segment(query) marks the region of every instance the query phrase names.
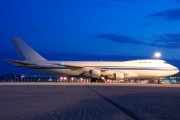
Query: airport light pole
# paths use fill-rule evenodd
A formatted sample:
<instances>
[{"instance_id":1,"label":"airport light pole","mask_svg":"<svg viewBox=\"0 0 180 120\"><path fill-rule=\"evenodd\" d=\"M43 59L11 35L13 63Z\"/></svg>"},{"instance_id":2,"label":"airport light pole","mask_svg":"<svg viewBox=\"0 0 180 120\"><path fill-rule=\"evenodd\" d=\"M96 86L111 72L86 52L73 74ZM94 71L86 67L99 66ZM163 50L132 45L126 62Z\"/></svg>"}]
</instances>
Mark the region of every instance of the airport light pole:
<instances>
[{"instance_id":1,"label":"airport light pole","mask_svg":"<svg viewBox=\"0 0 180 120\"><path fill-rule=\"evenodd\" d=\"M153 55L158 59L161 57L161 53L159 52L157 52Z\"/></svg>"}]
</instances>

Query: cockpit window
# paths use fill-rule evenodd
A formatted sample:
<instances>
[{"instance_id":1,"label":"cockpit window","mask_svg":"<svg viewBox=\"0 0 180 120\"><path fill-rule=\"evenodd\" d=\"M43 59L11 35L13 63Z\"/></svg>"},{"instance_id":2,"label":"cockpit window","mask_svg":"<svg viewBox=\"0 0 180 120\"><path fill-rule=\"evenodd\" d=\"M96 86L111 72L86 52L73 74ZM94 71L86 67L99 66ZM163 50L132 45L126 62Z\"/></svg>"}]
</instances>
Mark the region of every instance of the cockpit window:
<instances>
[{"instance_id":1,"label":"cockpit window","mask_svg":"<svg viewBox=\"0 0 180 120\"><path fill-rule=\"evenodd\" d=\"M163 63L167 64L169 63L165 62Z\"/></svg>"}]
</instances>

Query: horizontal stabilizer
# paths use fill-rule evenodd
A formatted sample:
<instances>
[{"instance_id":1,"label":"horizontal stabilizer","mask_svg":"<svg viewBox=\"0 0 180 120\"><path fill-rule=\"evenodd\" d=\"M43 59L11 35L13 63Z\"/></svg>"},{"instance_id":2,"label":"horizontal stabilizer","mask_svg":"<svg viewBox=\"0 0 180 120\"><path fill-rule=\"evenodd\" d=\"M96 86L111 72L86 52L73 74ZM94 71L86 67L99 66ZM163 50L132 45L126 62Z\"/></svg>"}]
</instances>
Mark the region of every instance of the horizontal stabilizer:
<instances>
[{"instance_id":1,"label":"horizontal stabilizer","mask_svg":"<svg viewBox=\"0 0 180 120\"><path fill-rule=\"evenodd\" d=\"M17 66L26 66L24 65L28 66L37 65L32 63L27 62L23 62L21 61L8 59L4 59L4 60Z\"/></svg>"}]
</instances>

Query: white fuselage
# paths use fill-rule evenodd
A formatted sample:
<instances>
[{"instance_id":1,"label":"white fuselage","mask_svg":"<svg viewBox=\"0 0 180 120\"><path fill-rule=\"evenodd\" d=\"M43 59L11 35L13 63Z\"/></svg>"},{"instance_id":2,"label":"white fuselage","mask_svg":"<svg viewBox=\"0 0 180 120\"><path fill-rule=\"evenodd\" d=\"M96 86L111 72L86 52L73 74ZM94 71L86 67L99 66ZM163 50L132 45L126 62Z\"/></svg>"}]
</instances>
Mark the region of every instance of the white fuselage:
<instances>
[{"instance_id":1,"label":"white fuselage","mask_svg":"<svg viewBox=\"0 0 180 120\"><path fill-rule=\"evenodd\" d=\"M116 62L112 62L102 61L98 62L92 61L66 61L62 62L58 61L52 61L42 62L38 63L38 67L31 68L34 69L39 70L44 72L48 72L53 74L69 76L81 76L81 74L82 72L90 70L94 68L99 68L103 70L105 70L106 71L101 73L104 75L110 74L107 72L109 71L117 73L125 73L125 78L152 78L169 76L173 75L179 72L178 68L175 67L167 63L163 60L131 60L133 61ZM63 64L66 64L74 66L78 66L86 67L83 69L79 69L77 68L73 70L74 69L70 69L67 67L63 66ZM53 63L59 64L59 66L48 66L48 64L52 64Z\"/></svg>"}]
</instances>

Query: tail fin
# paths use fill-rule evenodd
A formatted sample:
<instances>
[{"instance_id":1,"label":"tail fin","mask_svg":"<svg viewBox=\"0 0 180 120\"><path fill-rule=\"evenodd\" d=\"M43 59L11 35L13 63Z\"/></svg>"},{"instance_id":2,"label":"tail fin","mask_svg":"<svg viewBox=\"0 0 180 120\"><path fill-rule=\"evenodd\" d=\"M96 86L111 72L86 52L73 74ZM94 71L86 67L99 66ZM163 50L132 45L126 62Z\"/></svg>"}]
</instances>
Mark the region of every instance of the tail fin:
<instances>
[{"instance_id":1,"label":"tail fin","mask_svg":"<svg viewBox=\"0 0 180 120\"><path fill-rule=\"evenodd\" d=\"M34 50L27 44L21 39L19 38L11 38L11 39L13 43L17 53L20 60L25 61L33 61L42 60L46 60Z\"/></svg>"}]
</instances>

